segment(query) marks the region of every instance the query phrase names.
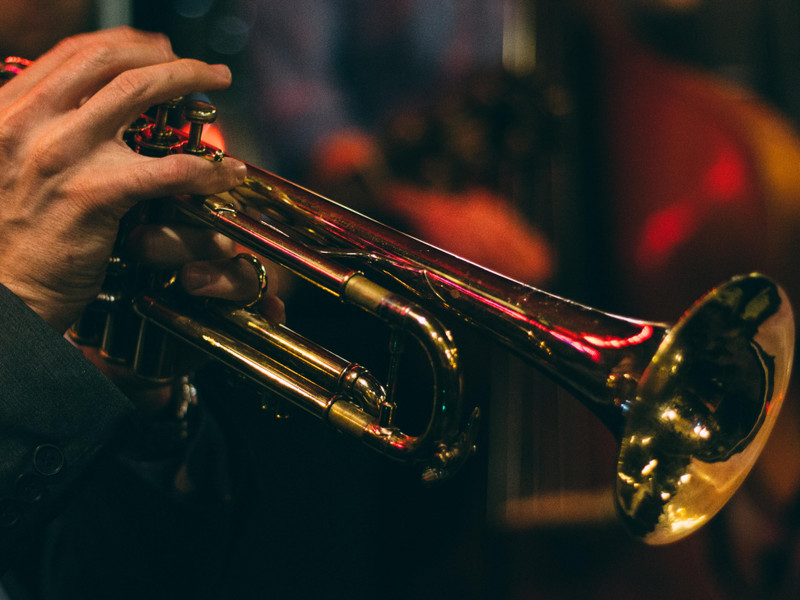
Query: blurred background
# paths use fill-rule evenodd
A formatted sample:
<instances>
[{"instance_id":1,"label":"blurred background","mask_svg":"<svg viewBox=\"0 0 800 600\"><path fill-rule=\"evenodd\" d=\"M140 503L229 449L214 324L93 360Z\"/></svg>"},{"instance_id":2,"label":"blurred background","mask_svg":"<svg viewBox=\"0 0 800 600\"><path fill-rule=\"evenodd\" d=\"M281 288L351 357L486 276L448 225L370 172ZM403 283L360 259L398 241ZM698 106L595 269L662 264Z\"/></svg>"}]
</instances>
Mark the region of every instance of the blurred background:
<instances>
[{"instance_id":1,"label":"blurred background","mask_svg":"<svg viewBox=\"0 0 800 600\"><path fill-rule=\"evenodd\" d=\"M800 200L800 4L793 0L292 0L148 0L129 2L106 0L85 7L75 27L86 29L125 23L168 33L178 54L228 64L235 74L232 88L213 97L226 150L458 254L530 284L614 313L673 323L702 293L733 275L756 270L770 274L800 299L800 278L794 268ZM795 598L800 591L800 440L794 391L764 456L731 504L700 533L669 547L649 547L630 537L615 520L612 496L616 449L610 433L577 401L503 349L455 325L456 338L463 341L468 403L480 406L484 415L475 458L456 479L430 489L401 467L390 465L296 415L289 424L276 422L239 396L226 405L249 447L266 493L248 527L252 544L241 560L240 597L339 597L520 599L623 598ZM383 349L369 322L281 275L272 288L286 299L289 325L368 366Z\"/></svg>"},{"instance_id":2,"label":"blurred background","mask_svg":"<svg viewBox=\"0 0 800 600\"><path fill-rule=\"evenodd\" d=\"M706 290L735 274L759 269L793 289L797 284L794 262L800 179L800 72L800 6L790 0L644 0L565 2L556 0L364 1L197 1L133 2L131 19L139 26L169 32L179 54L228 63L234 70L234 87L217 98L221 128L229 151L461 255L545 289L618 314L672 322ZM344 597L472 598L698 598L793 597L797 592L797 424L791 399L780 430L755 473L730 507L700 534L666 548L645 547L617 525L612 500L615 442L599 421L569 395L498 346L456 327L465 355L469 401L484 410L478 455L460 476L436 489L423 488L410 474L326 434L260 423L251 433L261 465L278 459L283 468L265 467L261 476L288 501L271 496L267 518L257 525L281 550L269 553L268 581L279 597L290 590ZM288 323L364 363L383 353L370 325L331 301L287 283Z\"/></svg>"}]
</instances>

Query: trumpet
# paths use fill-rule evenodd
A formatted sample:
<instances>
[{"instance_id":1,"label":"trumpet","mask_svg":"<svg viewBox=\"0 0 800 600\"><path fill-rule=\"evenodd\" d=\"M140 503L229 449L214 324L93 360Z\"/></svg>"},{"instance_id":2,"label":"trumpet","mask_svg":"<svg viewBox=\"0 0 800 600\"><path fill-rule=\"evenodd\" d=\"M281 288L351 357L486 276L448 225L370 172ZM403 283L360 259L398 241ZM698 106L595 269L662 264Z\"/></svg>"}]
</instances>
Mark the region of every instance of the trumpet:
<instances>
[{"instance_id":1,"label":"trumpet","mask_svg":"<svg viewBox=\"0 0 800 600\"><path fill-rule=\"evenodd\" d=\"M389 457L421 466L423 480L434 481L453 475L474 450L480 411L462 408L460 356L452 334L437 315L445 313L484 331L557 381L597 414L620 442L614 495L623 524L649 544L662 544L678 540L707 522L731 497L755 463L776 421L787 389L793 357L794 317L783 289L763 274L739 276L705 294L672 325L615 316L539 290L485 269L383 225L344 206L249 164L244 184L214 196L170 198L176 210L216 230L342 300L386 322L393 333L392 354L387 382L285 327L249 311L222 303L190 303L159 285L119 295L105 290L92 311L110 315L130 305L141 319L133 364L146 376L162 377L164 353L149 342L162 330L197 347L255 383ZM409 335L424 349L433 374L429 420L417 435L403 432L396 422L403 405L394 398L400 340ZM164 106L154 120L136 124L128 141L138 152L187 152L223 161L223 153L200 142L203 124L213 121L215 111L210 105L191 103L184 110L192 129L187 137L167 127ZM112 261L108 280L118 279L119 261ZM106 350L113 345L109 328L103 334Z\"/></svg>"}]
</instances>

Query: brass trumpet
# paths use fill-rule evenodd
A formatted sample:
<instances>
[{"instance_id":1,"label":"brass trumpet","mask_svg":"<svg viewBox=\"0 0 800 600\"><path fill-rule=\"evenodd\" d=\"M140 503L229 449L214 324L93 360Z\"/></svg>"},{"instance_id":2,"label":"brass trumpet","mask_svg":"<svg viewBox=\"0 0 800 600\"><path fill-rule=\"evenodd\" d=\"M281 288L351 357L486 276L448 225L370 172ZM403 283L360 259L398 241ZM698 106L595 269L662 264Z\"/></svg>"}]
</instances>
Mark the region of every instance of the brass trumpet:
<instances>
[{"instance_id":1,"label":"brass trumpet","mask_svg":"<svg viewBox=\"0 0 800 600\"><path fill-rule=\"evenodd\" d=\"M387 322L394 332L410 334L423 348L432 366L434 383L429 421L419 435L404 434L397 426L392 367L385 385L368 372L284 327L245 310L220 304L190 305L159 289L138 290L128 299L146 326L153 323L208 353L248 378L389 457L422 465L425 480L437 480L454 472L473 450L478 412L475 408L464 424L460 396L461 380L457 348L450 333L434 314L443 310L487 332L554 378L596 412L620 441L615 499L625 525L648 543L660 544L678 540L706 522L725 504L755 463L779 413L789 381L795 336L792 311L783 289L759 273L738 277L707 293L672 326L611 315L547 293L496 274L408 236L251 165L245 183L229 192L207 197L174 197L177 209L340 298ZM168 129L160 116L131 133L131 145L142 152L141 142L163 139L164 152L185 151L221 159L219 151L201 145L199 131L214 115L208 107L195 105L186 111L193 128L188 138ZM148 357L144 337L140 337L138 355Z\"/></svg>"}]
</instances>

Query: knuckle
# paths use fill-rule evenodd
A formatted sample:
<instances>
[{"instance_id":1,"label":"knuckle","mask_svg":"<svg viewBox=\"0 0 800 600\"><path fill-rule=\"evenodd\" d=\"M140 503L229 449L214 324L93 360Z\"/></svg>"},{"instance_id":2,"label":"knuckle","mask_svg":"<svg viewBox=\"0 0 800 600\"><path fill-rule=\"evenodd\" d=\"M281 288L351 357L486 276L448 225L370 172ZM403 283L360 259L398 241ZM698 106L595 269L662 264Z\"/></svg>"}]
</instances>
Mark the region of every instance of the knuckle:
<instances>
[{"instance_id":1,"label":"knuckle","mask_svg":"<svg viewBox=\"0 0 800 600\"><path fill-rule=\"evenodd\" d=\"M135 101L146 95L152 83L145 70L139 69L135 70L127 70L120 73L115 77L111 84L116 93L123 97L132 99Z\"/></svg>"},{"instance_id":2,"label":"knuckle","mask_svg":"<svg viewBox=\"0 0 800 600\"><path fill-rule=\"evenodd\" d=\"M116 54L115 50L116 46L106 42L102 42L93 44L80 52L80 59L85 68L90 71L98 70L104 70L104 68L114 61Z\"/></svg>"},{"instance_id":3,"label":"knuckle","mask_svg":"<svg viewBox=\"0 0 800 600\"><path fill-rule=\"evenodd\" d=\"M66 56L70 56L80 51L83 47L85 43L85 35L78 35L65 38L57 42L53 47L52 52Z\"/></svg>"},{"instance_id":4,"label":"knuckle","mask_svg":"<svg viewBox=\"0 0 800 600\"><path fill-rule=\"evenodd\" d=\"M72 150L64 145L53 139L51 135L45 135L40 138L28 150L26 157L26 161L31 169L40 177L44 178L48 178L53 176L68 166L71 162Z\"/></svg>"},{"instance_id":5,"label":"knuckle","mask_svg":"<svg viewBox=\"0 0 800 600\"><path fill-rule=\"evenodd\" d=\"M148 34L149 38L149 43L154 45L158 45L160 48L171 56L174 56L173 51L172 45L169 37L161 33L152 33Z\"/></svg>"},{"instance_id":6,"label":"knuckle","mask_svg":"<svg viewBox=\"0 0 800 600\"><path fill-rule=\"evenodd\" d=\"M0 118L0 155L5 159L10 159L14 154L14 150L20 145L20 134L24 130L25 120L21 120L18 115L14 114L7 110Z\"/></svg>"},{"instance_id":7,"label":"knuckle","mask_svg":"<svg viewBox=\"0 0 800 600\"><path fill-rule=\"evenodd\" d=\"M0 126L0 161L5 163L13 159L16 142L13 136L9 130L1 125Z\"/></svg>"},{"instance_id":8,"label":"knuckle","mask_svg":"<svg viewBox=\"0 0 800 600\"><path fill-rule=\"evenodd\" d=\"M134 170L131 175L131 185L132 189L141 190L146 193L151 190L155 192L158 190L163 179L160 175L155 173L153 169L149 168L145 167Z\"/></svg>"},{"instance_id":9,"label":"knuckle","mask_svg":"<svg viewBox=\"0 0 800 600\"><path fill-rule=\"evenodd\" d=\"M171 45L168 41L163 44L159 44L151 45L151 48L155 49L158 53L161 62L165 63L173 61L177 59L177 57L174 53Z\"/></svg>"},{"instance_id":10,"label":"knuckle","mask_svg":"<svg viewBox=\"0 0 800 600\"><path fill-rule=\"evenodd\" d=\"M15 133L17 130L13 123L9 122L11 120L4 118L0 118L0 146L5 146L13 142L16 137Z\"/></svg>"}]
</instances>

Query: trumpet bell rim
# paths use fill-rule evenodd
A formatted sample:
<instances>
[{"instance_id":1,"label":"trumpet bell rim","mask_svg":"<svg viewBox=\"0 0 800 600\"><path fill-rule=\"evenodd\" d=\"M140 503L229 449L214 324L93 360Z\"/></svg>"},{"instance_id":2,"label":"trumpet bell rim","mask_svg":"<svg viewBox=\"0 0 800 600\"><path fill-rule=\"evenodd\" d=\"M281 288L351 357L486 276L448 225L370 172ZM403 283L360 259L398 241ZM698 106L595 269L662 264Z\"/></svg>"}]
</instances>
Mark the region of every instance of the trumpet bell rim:
<instances>
[{"instance_id":1,"label":"trumpet bell rim","mask_svg":"<svg viewBox=\"0 0 800 600\"><path fill-rule=\"evenodd\" d=\"M734 494L756 462L777 419L788 385L793 358L795 334L792 310L783 290L768 278L756 273L736 278L704 295L668 332L642 376L634 401L627 408L617 463L616 505L626 527L650 545L672 543L693 532L714 516Z\"/></svg>"}]
</instances>

